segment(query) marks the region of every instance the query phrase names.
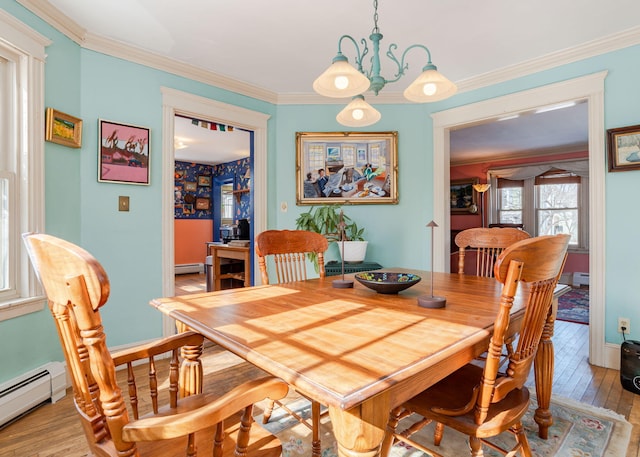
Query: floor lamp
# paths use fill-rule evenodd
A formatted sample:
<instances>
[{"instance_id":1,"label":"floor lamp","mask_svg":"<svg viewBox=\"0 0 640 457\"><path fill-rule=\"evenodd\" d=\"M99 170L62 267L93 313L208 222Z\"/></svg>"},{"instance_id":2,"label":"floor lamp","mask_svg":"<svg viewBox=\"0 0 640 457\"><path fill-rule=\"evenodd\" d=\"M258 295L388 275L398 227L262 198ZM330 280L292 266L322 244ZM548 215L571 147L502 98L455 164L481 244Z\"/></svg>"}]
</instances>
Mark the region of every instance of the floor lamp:
<instances>
[{"instance_id":1,"label":"floor lamp","mask_svg":"<svg viewBox=\"0 0 640 457\"><path fill-rule=\"evenodd\" d=\"M489 189L491 184L487 183L479 183L477 184L473 184L473 189L478 192L480 193L481 201L481 211L482 227L485 227L484 204L484 198L485 192Z\"/></svg>"}]
</instances>

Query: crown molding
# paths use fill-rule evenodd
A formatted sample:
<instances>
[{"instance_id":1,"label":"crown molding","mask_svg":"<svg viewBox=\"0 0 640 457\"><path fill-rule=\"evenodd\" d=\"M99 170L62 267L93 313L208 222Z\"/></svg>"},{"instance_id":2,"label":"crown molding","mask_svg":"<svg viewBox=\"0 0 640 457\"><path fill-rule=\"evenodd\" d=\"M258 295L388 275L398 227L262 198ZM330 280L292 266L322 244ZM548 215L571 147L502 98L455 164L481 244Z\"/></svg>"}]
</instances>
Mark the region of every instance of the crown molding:
<instances>
[{"instance_id":1,"label":"crown molding","mask_svg":"<svg viewBox=\"0 0 640 457\"><path fill-rule=\"evenodd\" d=\"M277 104L277 93L198 67L182 62L164 57L144 49L138 48L104 37L89 32L67 16L62 13L47 1L37 0L15 0L20 4L82 47L94 51L140 64L237 93L274 104Z\"/></svg>"},{"instance_id":2,"label":"crown molding","mask_svg":"<svg viewBox=\"0 0 640 457\"><path fill-rule=\"evenodd\" d=\"M542 157L552 155L575 153L588 151L588 142L569 145L557 146L541 149L522 151L515 153L498 153L491 155L484 155L480 158L455 160L451 159L450 166L453 167L471 165L481 163L501 162L505 161L518 160L530 158ZM576 159L566 159L569 160L578 160Z\"/></svg>"},{"instance_id":3,"label":"crown molding","mask_svg":"<svg viewBox=\"0 0 640 457\"><path fill-rule=\"evenodd\" d=\"M609 52L640 44L640 25L603 38L584 43L579 45L506 67L467 79L456 82L458 89L458 93L466 92L493 85L529 75L581 60L593 57Z\"/></svg>"},{"instance_id":4,"label":"crown molding","mask_svg":"<svg viewBox=\"0 0 640 457\"><path fill-rule=\"evenodd\" d=\"M207 84L274 104L277 102L277 94L271 91L195 66L164 57L149 51L127 45L117 41L87 32L83 45L84 48L151 67L160 70Z\"/></svg>"},{"instance_id":5,"label":"crown molding","mask_svg":"<svg viewBox=\"0 0 640 457\"><path fill-rule=\"evenodd\" d=\"M82 45L86 33L85 29L65 15L47 1L37 0L15 0L22 6L43 20L63 34L78 44Z\"/></svg>"},{"instance_id":6,"label":"crown molding","mask_svg":"<svg viewBox=\"0 0 640 457\"><path fill-rule=\"evenodd\" d=\"M344 104L348 99L332 99L312 93L278 93L198 67L161 56L157 54L88 32L78 24L63 14L47 1L37 0L15 0L20 4L78 44L85 48L144 65L260 100L279 105L302 104ZM549 69L631 46L640 44L640 25L609 36L509 66L456 82L458 93L467 92L526 76ZM380 95L367 95L369 103L380 104L400 104L409 103L400 92L387 92Z\"/></svg>"}]
</instances>

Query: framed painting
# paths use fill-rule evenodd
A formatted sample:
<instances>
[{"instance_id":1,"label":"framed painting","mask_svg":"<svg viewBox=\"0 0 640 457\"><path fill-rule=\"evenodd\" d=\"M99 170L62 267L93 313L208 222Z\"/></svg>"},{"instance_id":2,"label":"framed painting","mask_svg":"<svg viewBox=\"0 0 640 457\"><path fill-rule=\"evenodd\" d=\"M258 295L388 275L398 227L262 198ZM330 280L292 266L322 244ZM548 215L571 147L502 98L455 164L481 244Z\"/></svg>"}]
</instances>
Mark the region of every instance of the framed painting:
<instances>
[{"instance_id":1,"label":"framed painting","mask_svg":"<svg viewBox=\"0 0 640 457\"><path fill-rule=\"evenodd\" d=\"M99 148L98 171L98 181L126 184L150 185L150 129L142 127L105 120L99 120Z\"/></svg>"},{"instance_id":2,"label":"framed painting","mask_svg":"<svg viewBox=\"0 0 640 457\"><path fill-rule=\"evenodd\" d=\"M74 148L80 148L82 137L82 120L51 108L47 108L45 119L46 124L45 133L45 140L55 143Z\"/></svg>"},{"instance_id":3,"label":"framed painting","mask_svg":"<svg viewBox=\"0 0 640 457\"><path fill-rule=\"evenodd\" d=\"M607 130L609 170L611 172L634 170L640 169L640 125L611 129Z\"/></svg>"},{"instance_id":4,"label":"framed painting","mask_svg":"<svg viewBox=\"0 0 640 457\"><path fill-rule=\"evenodd\" d=\"M197 182L193 181L185 181L184 184L184 191L187 192L193 192L197 191Z\"/></svg>"},{"instance_id":5,"label":"framed painting","mask_svg":"<svg viewBox=\"0 0 640 457\"><path fill-rule=\"evenodd\" d=\"M201 187L211 187L211 176L209 175L198 175L197 185Z\"/></svg>"},{"instance_id":6,"label":"framed painting","mask_svg":"<svg viewBox=\"0 0 640 457\"><path fill-rule=\"evenodd\" d=\"M206 197L198 197L197 199L196 197L195 209L198 210L209 210L210 208L210 198Z\"/></svg>"},{"instance_id":7,"label":"framed painting","mask_svg":"<svg viewBox=\"0 0 640 457\"><path fill-rule=\"evenodd\" d=\"M397 131L389 132L296 132L296 173L297 205L340 204L398 204Z\"/></svg>"},{"instance_id":8,"label":"framed painting","mask_svg":"<svg viewBox=\"0 0 640 457\"><path fill-rule=\"evenodd\" d=\"M450 185L450 208L451 214L473 214L477 213L477 192L474 190L473 185L478 183L478 179L463 179L459 180L451 180Z\"/></svg>"}]
</instances>

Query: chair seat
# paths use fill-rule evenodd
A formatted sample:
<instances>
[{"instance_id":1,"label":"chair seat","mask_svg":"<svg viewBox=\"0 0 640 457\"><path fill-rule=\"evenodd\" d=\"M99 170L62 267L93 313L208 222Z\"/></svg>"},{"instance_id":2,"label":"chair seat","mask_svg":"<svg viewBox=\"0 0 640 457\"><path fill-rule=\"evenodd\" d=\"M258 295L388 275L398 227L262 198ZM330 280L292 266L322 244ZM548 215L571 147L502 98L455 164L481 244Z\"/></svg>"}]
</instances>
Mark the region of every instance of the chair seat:
<instances>
[{"instance_id":1,"label":"chair seat","mask_svg":"<svg viewBox=\"0 0 640 457\"><path fill-rule=\"evenodd\" d=\"M487 418L481 425L475 424L474 409L460 416L450 416L433 411L433 408L444 408L451 410L465 407L465 402L472 398L473 387L479 385L483 372L483 368L475 365L469 364L454 373L428 389L404 403L413 412L455 429L465 434L485 438L494 436L507 430L517 423L529 407L529 390L525 387L513 390L502 400L489 406Z\"/></svg>"}]
</instances>

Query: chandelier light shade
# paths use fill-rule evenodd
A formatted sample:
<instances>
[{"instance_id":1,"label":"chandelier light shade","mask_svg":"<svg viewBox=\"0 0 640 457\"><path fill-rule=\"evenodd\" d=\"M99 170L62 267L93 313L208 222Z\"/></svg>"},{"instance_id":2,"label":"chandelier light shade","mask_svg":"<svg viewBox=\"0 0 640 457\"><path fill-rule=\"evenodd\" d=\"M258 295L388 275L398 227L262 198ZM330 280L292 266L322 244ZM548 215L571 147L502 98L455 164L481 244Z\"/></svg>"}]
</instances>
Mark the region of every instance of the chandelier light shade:
<instances>
[{"instance_id":1,"label":"chandelier light shade","mask_svg":"<svg viewBox=\"0 0 640 457\"><path fill-rule=\"evenodd\" d=\"M378 111L365 101L363 95L356 95L353 99L336 117L337 120L340 124L351 127L362 127L374 124L381 119L381 113Z\"/></svg>"},{"instance_id":2,"label":"chandelier light shade","mask_svg":"<svg viewBox=\"0 0 640 457\"><path fill-rule=\"evenodd\" d=\"M321 95L335 98L352 97L362 93L369 89L370 83L369 79L348 63L348 59L340 53L334 60L331 66L320 76L313 82L313 89Z\"/></svg>"},{"instance_id":3,"label":"chandelier light shade","mask_svg":"<svg viewBox=\"0 0 640 457\"><path fill-rule=\"evenodd\" d=\"M404 91L404 95L408 100L419 103L441 101L455 94L457 90L457 86L436 70L436 65L430 64L423 68L423 73Z\"/></svg>"},{"instance_id":4,"label":"chandelier light shade","mask_svg":"<svg viewBox=\"0 0 640 457\"><path fill-rule=\"evenodd\" d=\"M377 118L374 122L372 116L367 122L362 119L355 121L353 114L360 115L359 108L349 108L353 103L357 101L356 97L371 89L376 96L387 84L395 82L404 76L409 66L405 61L408 52L413 49L421 49L427 53L427 62L418 78L404 91L404 95L408 100L419 103L441 101L456 93L457 89L456 85L437 71L437 67L431 62L431 55L428 47L418 44L410 45L398 60L394 52L397 48L397 44L391 43L385 55L397 66L394 79L385 79L380 73L380 42L384 36L379 32L378 21L378 0L374 0L374 27L369 37L372 45L371 66L368 70L363 68L363 61L369 52L369 48L365 39L360 40L363 46L362 52L356 40L349 35L343 35L338 42L338 51L330 67L314 81L313 88L320 95L337 98L346 97L354 97L353 101L337 115L337 121L346 126L366 126L376 122L381 118L381 114L361 99L368 109L372 110ZM342 42L346 39L354 45L356 53L355 66L351 65L346 57L342 52Z\"/></svg>"}]
</instances>

